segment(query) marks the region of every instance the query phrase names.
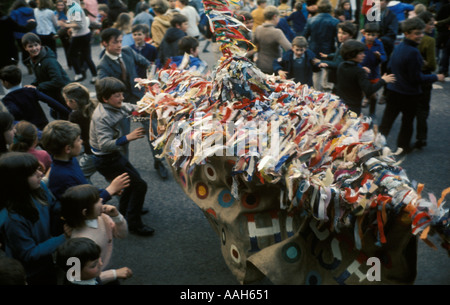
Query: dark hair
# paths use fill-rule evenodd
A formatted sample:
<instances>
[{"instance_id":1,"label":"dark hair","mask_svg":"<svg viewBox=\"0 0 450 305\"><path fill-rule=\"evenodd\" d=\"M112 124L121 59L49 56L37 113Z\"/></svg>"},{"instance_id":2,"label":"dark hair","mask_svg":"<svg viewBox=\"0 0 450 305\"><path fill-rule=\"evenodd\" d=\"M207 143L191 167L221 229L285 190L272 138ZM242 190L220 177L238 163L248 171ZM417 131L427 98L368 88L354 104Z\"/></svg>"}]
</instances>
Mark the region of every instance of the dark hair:
<instances>
[{"instance_id":1,"label":"dark hair","mask_svg":"<svg viewBox=\"0 0 450 305\"><path fill-rule=\"evenodd\" d=\"M189 4L189 0L179 0L180 3L186 6Z\"/></svg>"},{"instance_id":2,"label":"dark hair","mask_svg":"<svg viewBox=\"0 0 450 305\"><path fill-rule=\"evenodd\" d=\"M318 13L331 13L332 11L332 6L329 0L319 0L317 3L317 9Z\"/></svg>"},{"instance_id":3,"label":"dark hair","mask_svg":"<svg viewBox=\"0 0 450 305\"><path fill-rule=\"evenodd\" d=\"M150 29L148 25L146 24L135 24L132 28L132 33L137 32L141 32L145 34L148 34L150 31Z\"/></svg>"},{"instance_id":4,"label":"dark hair","mask_svg":"<svg viewBox=\"0 0 450 305\"><path fill-rule=\"evenodd\" d=\"M182 55L185 53L191 54L191 49L195 49L194 50L199 46L199 43L197 39L191 36L183 36L178 43L178 48L179 48L178 52L181 56Z\"/></svg>"},{"instance_id":5,"label":"dark hair","mask_svg":"<svg viewBox=\"0 0 450 305\"><path fill-rule=\"evenodd\" d=\"M429 23L434 17L432 13L428 11L424 11L417 15L417 17L423 21L424 21L425 24Z\"/></svg>"},{"instance_id":6,"label":"dark hair","mask_svg":"<svg viewBox=\"0 0 450 305\"><path fill-rule=\"evenodd\" d=\"M122 35L123 35L122 31L116 28L108 28L104 30L103 30L100 35L101 35L101 41L104 42L109 43L112 38L118 39L117 38Z\"/></svg>"},{"instance_id":7,"label":"dark hair","mask_svg":"<svg viewBox=\"0 0 450 305\"><path fill-rule=\"evenodd\" d=\"M234 15L236 19L243 23L250 20L253 20L253 17L250 12L246 11L240 11L236 12L235 15Z\"/></svg>"},{"instance_id":8,"label":"dark hair","mask_svg":"<svg viewBox=\"0 0 450 305\"><path fill-rule=\"evenodd\" d=\"M168 3L164 0L158 0L150 2L150 6L152 7L153 11L159 14L165 14L169 8L169 7Z\"/></svg>"},{"instance_id":9,"label":"dark hair","mask_svg":"<svg viewBox=\"0 0 450 305\"><path fill-rule=\"evenodd\" d=\"M15 130L14 141L11 147L11 151L23 152L27 152L33 145L38 137L37 128L35 125L27 121L21 121L15 125Z\"/></svg>"},{"instance_id":10,"label":"dark hair","mask_svg":"<svg viewBox=\"0 0 450 305\"><path fill-rule=\"evenodd\" d=\"M342 30L342 31L347 33L354 37L354 34L355 36L357 30L356 25L352 22L347 20L347 21L342 22L337 25L337 28Z\"/></svg>"},{"instance_id":11,"label":"dark hair","mask_svg":"<svg viewBox=\"0 0 450 305\"><path fill-rule=\"evenodd\" d=\"M24 0L15 0L11 6L9 12L13 12L12 11L17 9L21 7L29 7L28 3Z\"/></svg>"},{"instance_id":12,"label":"dark hair","mask_svg":"<svg viewBox=\"0 0 450 305\"><path fill-rule=\"evenodd\" d=\"M28 178L34 174L41 166L39 162L35 156L29 153L19 152L10 152L3 154L0 158L0 194L2 194L2 202L9 212L13 212L20 215L34 223L39 219L39 213L32 200L35 199L42 204L48 204L48 199L42 187L32 191L29 185Z\"/></svg>"},{"instance_id":13,"label":"dark hair","mask_svg":"<svg viewBox=\"0 0 450 305\"><path fill-rule=\"evenodd\" d=\"M41 139L41 143L46 151L53 155L62 153L66 145L72 146L77 138L77 137L81 135L81 130L78 124L69 121L63 120L55 120L47 124L42 133Z\"/></svg>"},{"instance_id":14,"label":"dark hair","mask_svg":"<svg viewBox=\"0 0 450 305\"><path fill-rule=\"evenodd\" d=\"M26 285L26 275L25 270L22 264L16 259L4 256L0 256L0 285Z\"/></svg>"},{"instance_id":15,"label":"dark hair","mask_svg":"<svg viewBox=\"0 0 450 305\"><path fill-rule=\"evenodd\" d=\"M345 11L341 8L338 8L334 10L334 17L344 16L345 15ZM340 24L339 22L338 26Z\"/></svg>"},{"instance_id":16,"label":"dark hair","mask_svg":"<svg viewBox=\"0 0 450 305\"><path fill-rule=\"evenodd\" d=\"M364 32L371 33L380 33L380 27L378 23L370 22L369 22L365 24L364 28Z\"/></svg>"},{"instance_id":17,"label":"dark hair","mask_svg":"<svg viewBox=\"0 0 450 305\"><path fill-rule=\"evenodd\" d=\"M400 23L401 29L403 33L408 33L414 30L423 30L426 26L425 22L421 19L417 17L413 17L415 18L410 18L406 19Z\"/></svg>"},{"instance_id":18,"label":"dark hair","mask_svg":"<svg viewBox=\"0 0 450 305\"><path fill-rule=\"evenodd\" d=\"M97 98L100 103L104 103L104 99L108 99L114 94L120 92L125 92L127 88L126 87L126 86L123 82L118 79L114 77L106 77L97 81L95 85L96 92Z\"/></svg>"},{"instance_id":19,"label":"dark hair","mask_svg":"<svg viewBox=\"0 0 450 305\"><path fill-rule=\"evenodd\" d=\"M349 60L355 58L360 52L364 52L365 48L365 46L362 42L352 39L347 40L349 41L344 42L341 48L340 53L343 59L345 60Z\"/></svg>"},{"instance_id":20,"label":"dark hair","mask_svg":"<svg viewBox=\"0 0 450 305\"><path fill-rule=\"evenodd\" d=\"M91 239L84 237L79 237L75 238L71 238L67 240L57 248L56 255L56 264L62 269L67 272L71 266L67 264L69 258L74 257L79 259L80 261L81 268L84 268L88 262L96 260L100 257L101 253L101 247L97 244Z\"/></svg>"},{"instance_id":21,"label":"dark hair","mask_svg":"<svg viewBox=\"0 0 450 305\"><path fill-rule=\"evenodd\" d=\"M1 80L9 82L10 84L14 86L19 85L22 80L22 73L20 69L15 65L4 66L0 71L0 78Z\"/></svg>"},{"instance_id":22,"label":"dark hair","mask_svg":"<svg viewBox=\"0 0 450 305\"><path fill-rule=\"evenodd\" d=\"M37 35L33 33L29 32L24 35L21 40L23 47L26 47L28 44L37 43L41 45L42 45L42 43L38 35Z\"/></svg>"},{"instance_id":23,"label":"dark hair","mask_svg":"<svg viewBox=\"0 0 450 305\"><path fill-rule=\"evenodd\" d=\"M73 186L67 189L61 197L60 201L61 205L61 215L70 227L75 228L83 226L86 218L83 214L83 210L86 209L88 214L92 212L94 205L99 201L100 197L98 188L92 185L88 184Z\"/></svg>"},{"instance_id":24,"label":"dark hair","mask_svg":"<svg viewBox=\"0 0 450 305\"><path fill-rule=\"evenodd\" d=\"M188 21L187 17L184 15L179 13L175 13L177 14L174 14L170 21L171 26L174 27L181 25L183 23Z\"/></svg>"},{"instance_id":25,"label":"dark hair","mask_svg":"<svg viewBox=\"0 0 450 305\"><path fill-rule=\"evenodd\" d=\"M13 115L8 112L0 112L0 153L8 152L6 140L4 137L4 133L9 130L13 127L14 119Z\"/></svg>"}]
</instances>

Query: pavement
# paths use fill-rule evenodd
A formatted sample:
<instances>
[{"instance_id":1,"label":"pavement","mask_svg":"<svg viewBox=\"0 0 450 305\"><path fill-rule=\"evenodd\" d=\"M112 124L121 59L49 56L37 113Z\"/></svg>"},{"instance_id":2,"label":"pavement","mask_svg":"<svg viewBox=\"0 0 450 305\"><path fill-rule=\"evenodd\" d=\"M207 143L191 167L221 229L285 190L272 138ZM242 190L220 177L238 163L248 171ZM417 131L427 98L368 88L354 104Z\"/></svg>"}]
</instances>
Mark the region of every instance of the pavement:
<instances>
[{"instance_id":1,"label":"pavement","mask_svg":"<svg viewBox=\"0 0 450 305\"><path fill-rule=\"evenodd\" d=\"M185 194L171 176L165 181L161 180L153 167L153 160L148 143L144 139L130 143L130 161L139 171L149 185L145 205L151 211L143 216L144 222L156 229L153 237L142 237L130 234L124 240L114 239L114 251L111 264L111 268L130 267L134 275L121 283L124 285L240 285L227 267L221 253L220 240L199 208ZM450 186L450 146L447 141L450 137L450 82L436 84L432 94L431 111L429 119L429 133L428 146L421 150L408 154L402 164L411 180L417 181L425 184L424 194L432 193L439 198L442 190ZM417 284L425 285L432 284L450 284L450 266L447 253L441 249L439 243L431 237L439 249L434 250L419 241ZM209 44L208 52L202 52L205 41L201 41L199 57L207 62L212 69L221 56L216 45ZM400 119L397 120L387 140L390 147L394 150L396 137L399 131ZM58 58L70 77L74 77L73 71L67 69L63 52L61 47L58 51ZM106 182L100 174L96 173L92 178L93 184L102 187L107 186ZM34 77L27 74L26 69L21 65L24 75L23 84L29 84ZM99 46L95 44L92 48L94 62L98 63ZM93 97L95 90L90 81L90 75L88 71L88 78L83 82L91 91ZM381 119L385 105L377 105L377 118ZM269 280L263 280L254 284L270 285ZM138 123L132 123L132 127L139 127ZM117 204L117 199L113 199L110 203Z\"/></svg>"}]
</instances>

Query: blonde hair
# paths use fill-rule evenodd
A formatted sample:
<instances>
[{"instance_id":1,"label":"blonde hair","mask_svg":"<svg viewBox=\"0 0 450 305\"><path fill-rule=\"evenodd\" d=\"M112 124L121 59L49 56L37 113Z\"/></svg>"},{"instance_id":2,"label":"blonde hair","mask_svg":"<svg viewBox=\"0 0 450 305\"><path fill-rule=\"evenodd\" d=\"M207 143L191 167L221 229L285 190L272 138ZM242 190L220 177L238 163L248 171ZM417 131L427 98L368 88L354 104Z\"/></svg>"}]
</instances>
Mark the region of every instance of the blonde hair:
<instances>
[{"instance_id":1,"label":"blonde hair","mask_svg":"<svg viewBox=\"0 0 450 305\"><path fill-rule=\"evenodd\" d=\"M83 85L77 82L73 82L65 86L62 90L62 92L66 99L75 101L78 106L78 110L80 111L83 117L87 118L91 118L93 112L98 104L97 100L92 100L90 97L89 90Z\"/></svg>"},{"instance_id":2,"label":"blonde hair","mask_svg":"<svg viewBox=\"0 0 450 305\"><path fill-rule=\"evenodd\" d=\"M264 19L267 20L272 20L274 16L280 16L280 13L276 6L271 5L269 6L267 6L264 10Z\"/></svg>"}]
</instances>

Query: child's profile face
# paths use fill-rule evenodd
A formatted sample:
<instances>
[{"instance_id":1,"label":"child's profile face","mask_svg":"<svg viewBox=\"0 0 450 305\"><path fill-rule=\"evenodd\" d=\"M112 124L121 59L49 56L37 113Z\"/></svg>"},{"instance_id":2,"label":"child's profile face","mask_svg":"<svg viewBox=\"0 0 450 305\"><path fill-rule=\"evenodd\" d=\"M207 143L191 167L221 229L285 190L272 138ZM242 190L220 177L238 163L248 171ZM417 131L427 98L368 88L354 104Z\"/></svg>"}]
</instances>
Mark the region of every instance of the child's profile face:
<instances>
[{"instance_id":1,"label":"child's profile face","mask_svg":"<svg viewBox=\"0 0 450 305\"><path fill-rule=\"evenodd\" d=\"M82 149L82 145L83 141L79 135L75 140L71 147L70 145L70 150L69 155L72 157L76 157L80 155Z\"/></svg>"},{"instance_id":2,"label":"child's profile face","mask_svg":"<svg viewBox=\"0 0 450 305\"><path fill-rule=\"evenodd\" d=\"M294 54L296 57L300 57L305 53L306 49L305 47L301 47L293 45L292 48L292 50Z\"/></svg>"},{"instance_id":3,"label":"child's profile face","mask_svg":"<svg viewBox=\"0 0 450 305\"><path fill-rule=\"evenodd\" d=\"M6 144L11 145L9 144L13 144L13 143L15 132L15 130L13 126L9 129L10 130L4 131L3 136Z\"/></svg>"},{"instance_id":4,"label":"child's profile face","mask_svg":"<svg viewBox=\"0 0 450 305\"><path fill-rule=\"evenodd\" d=\"M96 219L100 216L101 216L103 209L103 203L102 198L98 198L100 199L93 205L91 212L87 215L86 214L86 219Z\"/></svg>"},{"instance_id":5,"label":"child's profile face","mask_svg":"<svg viewBox=\"0 0 450 305\"><path fill-rule=\"evenodd\" d=\"M62 93L64 94L62 94L65 101L68 107L72 110L78 110L78 105L75 100L71 99L68 99L66 95L66 94Z\"/></svg>"},{"instance_id":6,"label":"child's profile face","mask_svg":"<svg viewBox=\"0 0 450 305\"><path fill-rule=\"evenodd\" d=\"M366 32L366 30L363 34L365 38L366 43L371 44L373 44L378 35L377 33L371 32Z\"/></svg>"},{"instance_id":7,"label":"child's profile face","mask_svg":"<svg viewBox=\"0 0 450 305\"><path fill-rule=\"evenodd\" d=\"M180 26L180 28L183 32L187 32L188 26L189 28L189 24L186 20L186 22L183 22Z\"/></svg>"},{"instance_id":8,"label":"child's profile face","mask_svg":"<svg viewBox=\"0 0 450 305\"><path fill-rule=\"evenodd\" d=\"M88 261L83 267L80 273L80 279L83 280L90 280L95 278L99 276L102 270L103 263L100 257L97 259L92 261Z\"/></svg>"},{"instance_id":9,"label":"child's profile face","mask_svg":"<svg viewBox=\"0 0 450 305\"><path fill-rule=\"evenodd\" d=\"M24 48L30 55L31 58L37 57L40 54L42 46L38 43L36 42L32 42L34 43L28 43Z\"/></svg>"},{"instance_id":10,"label":"child's profile face","mask_svg":"<svg viewBox=\"0 0 450 305\"><path fill-rule=\"evenodd\" d=\"M340 28L338 30L338 40L341 44L342 43L346 41L351 38L351 35L348 33L344 31Z\"/></svg>"},{"instance_id":11,"label":"child's profile face","mask_svg":"<svg viewBox=\"0 0 450 305\"><path fill-rule=\"evenodd\" d=\"M364 50L363 52L359 52L352 60L358 63L364 62L363 61L365 57L365 55Z\"/></svg>"},{"instance_id":12,"label":"child's profile face","mask_svg":"<svg viewBox=\"0 0 450 305\"><path fill-rule=\"evenodd\" d=\"M350 10L351 6L350 7L350 3L347 2L343 4L343 9L346 10Z\"/></svg>"},{"instance_id":13,"label":"child's profile face","mask_svg":"<svg viewBox=\"0 0 450 305\"><path fill-rule=\"evenodd\" d=\"M142 31L135 31L137 32L133 32L132 35L134 41L136 45L141 45L146 42L145 41L146 36L145 35Z\"/></svg>"},{"instance_id":14,"label":"child's profile face","mask_svg":"<svg viewBox=\"0 0 450 305\"><path fill-rule=\"evenodd\" d=\"M107 99L104 99L104 103L116 108L121 108L123 104L124 96L123 97L123 92L117 92L113 94Z\"/></svg>"},{"instance_id":15,"label":"child's profile face","mask_svg":"<svg viewBox=\"0 0 450 305\"><path fill-rule=\"evenodd\" d=\"M30 190L34 190L40 188L40 183L42 179L43 175L43 173L41 169L39 167L32 175L28 177L28 182L30 189Z\"/></svg>"},{"instance_id":16,"label":"child's profile face","mask_svg":"<svg viewBox=\"0 0 450 305\"><path fill-rule=\"evenodd\" d=\"M430 34L432 34L433 30L435 27L435 20L433 17L426 25L424 32Z\"/></svg>"}]
</instances>

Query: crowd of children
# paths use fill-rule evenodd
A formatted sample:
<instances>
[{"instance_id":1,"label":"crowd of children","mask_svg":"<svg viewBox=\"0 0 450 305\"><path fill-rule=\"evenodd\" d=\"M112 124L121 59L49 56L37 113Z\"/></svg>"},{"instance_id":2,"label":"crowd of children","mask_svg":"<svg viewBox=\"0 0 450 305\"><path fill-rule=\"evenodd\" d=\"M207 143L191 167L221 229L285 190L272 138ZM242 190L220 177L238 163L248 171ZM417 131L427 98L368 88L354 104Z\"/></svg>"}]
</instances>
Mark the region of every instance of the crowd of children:
<instances>
[{"instance_id":1,"label":"crowd of children","mask_svg":"<svg viewBox=\"0 0 450 305\"><path fill-rule=\"evenodd\" d=\"M214 41L214 35L206 36L209 26L199 23L205 12L186 0L170 1L160 0L140 1L136 7L136 16L119 0L94 5L78 0L57 0L53 17L47 13L53 7L47 0L30 12L33 1L16 0L11 10L12 20L23 26L32 19L41 24L32 33L16 33L15 38L22 53L23 62L35 76L35 82L23 85L21 71L16 64L1 67L0 78L7 93L2 100L0 115L0 244L7 257L0 257L1 272L0 283L21 284L57 284L57 266L67 275L63 283L91 285L113 283L133 275L129 268L110 269L108 265L113 251L112 238L126 238L128 232L145 236L153 235L154 229L143 223L142 215L148 211L144 206L148 186L128 157L129 142L147 137L154 159L154 166L161 178L167 179L167 172L150 139L149 127L156 122L144 121L142 126L131 131L128 117L136 108L144 93L135 87L135 78L146 78L150 69L173 65L205 71L206 63L199 58L199 41L203 36ZM448 10L449 3L444 0L436 15L426 9L409 18L406 12L413 11L410 6L386 5L390 1L381 0L381 22L361 21L359 12L365 8L353 8L348 0L333 3L329 0L279 1L258 0L245 2L234 16L244 24L239 29L250 42L240 41L239 46L247 50L247 55L263 72L306 84L319 90L332 90L350 109L360 116L365 106L369 106L369 114L376 123L377 92L382 88L386 98L386 106L380 127L381 133L387 136L398 114L402 113L402 124L397 143L406 152L410 152L414 118L417 117L417 149L427 145L427 123L433 81L443 81L448 71L448 20L441 18L443 10ZM71 80L55 55L55 37L59 38L64 48L68 67L74 70L75 78ZM99 34L103 50L101 59L93 59L91 55L92 33ZM100 173L110 184L104 189L93 186L89 178L96 172ZM81 83L86 77L86 69L90 70L97 100L92 100L89 90ZM81 259L81 273L73 273L67 263L72 256ZM439 46L443 49L439 64L436 58L435 24L439 24ZM50 108L53 119L50 123L39 102L45 102ZM115 195L120 196L118 208L106 203ZM403 41L394 48L395 35L404 35ZM53 260L52 254L56 254L56 266ZM440 74L433 74L438 67Z\"/></svg>"}]
</instances>

